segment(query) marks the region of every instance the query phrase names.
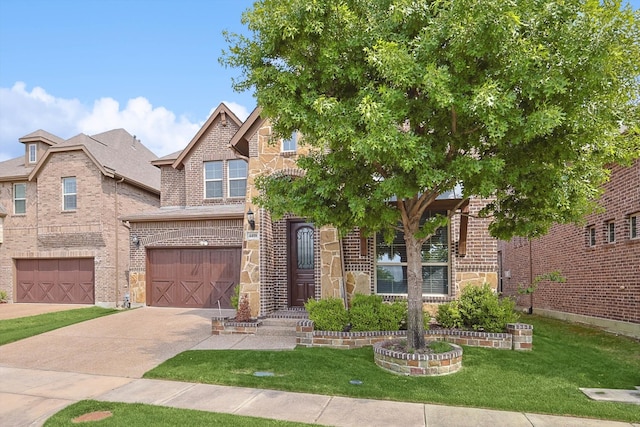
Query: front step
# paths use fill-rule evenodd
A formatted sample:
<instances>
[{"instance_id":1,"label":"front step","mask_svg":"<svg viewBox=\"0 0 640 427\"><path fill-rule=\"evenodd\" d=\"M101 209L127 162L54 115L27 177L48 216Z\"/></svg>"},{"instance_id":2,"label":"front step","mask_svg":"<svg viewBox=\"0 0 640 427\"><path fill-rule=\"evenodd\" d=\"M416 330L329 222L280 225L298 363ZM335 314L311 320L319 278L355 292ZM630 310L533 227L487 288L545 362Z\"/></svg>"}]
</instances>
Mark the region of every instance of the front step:
<instances>
[{"instance_id":1,"label":"front step","mask_svg":"<svg viewBox=\"0 0 640 427\"><path fill-rule=\"evenodd\" d=\"M268 317L263 319L262 320L262 327L266 326L287 327L295 329L298 323L302 319L286 318L276 318Z\"/></svg>"}]
</instances>

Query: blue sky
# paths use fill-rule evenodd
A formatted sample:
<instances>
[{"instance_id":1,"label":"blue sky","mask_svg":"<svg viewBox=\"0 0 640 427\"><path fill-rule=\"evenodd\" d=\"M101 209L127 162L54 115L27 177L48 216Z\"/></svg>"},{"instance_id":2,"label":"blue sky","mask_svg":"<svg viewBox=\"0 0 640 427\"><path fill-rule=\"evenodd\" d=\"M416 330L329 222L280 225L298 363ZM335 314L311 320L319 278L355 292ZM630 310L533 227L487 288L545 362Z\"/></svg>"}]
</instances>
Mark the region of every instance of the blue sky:
<instances>
[{"instance_id":1,"label":"blue sky","mask_svg":"<svg viewBox=\"0 0 640 427\"><path fill-rule=\"evenodd\" d=\"M22 155L24 147L17 139L40 128L66 139L80 133L93 134L122 127L136 136L155 153L161 156L184 148L220 102L226 102L243 120L256 105L251 93L235 93L231 87L231 78L239 75L239 70L227 69L218 64L218 59L226 45L221 31L245 32L240 22L242 12L253 5L251 0L0 0L0 161ZM630 0L634 9L640 8L640 0Z\"/></svg>"}]
</instances>

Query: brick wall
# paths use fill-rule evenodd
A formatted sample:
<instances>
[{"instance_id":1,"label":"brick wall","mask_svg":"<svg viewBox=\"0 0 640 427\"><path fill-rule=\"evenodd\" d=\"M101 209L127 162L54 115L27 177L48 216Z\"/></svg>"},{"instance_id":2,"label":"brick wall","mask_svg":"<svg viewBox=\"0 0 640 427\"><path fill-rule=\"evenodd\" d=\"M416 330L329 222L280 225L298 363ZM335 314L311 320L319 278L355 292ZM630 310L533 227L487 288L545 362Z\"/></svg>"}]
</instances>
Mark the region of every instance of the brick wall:
<instances>
[{"instance_id":1,"label":"brick wall","mask_svg":"<svg viewBox=\"0 0 640 427\"><path fill-rule=\"evenodd\" d=\"M636 160L632 166L625 168L617 166L613 168L611 178L604 188L600 203L605 211L585 217L585 226L567 225L555 225L546 236L530 240L516 237L509 242L500 242L503 267L503 288L506 295L517 295L517 285L527 284L538 275L559 269L566 279L566 283L542 282L533 295L533 308L537 308L640 324L640 238L630 239L629 215L640 212L640 160ZM609 221L614 221L616 230L615 242L609 243L606 238L606 226ZM596 245L590 246L587 229L592 226L596 228ZM519 297L519 304L529 307L530 296ZM507 270L511 277L504 277Z\"/></svg>"},{"instance_id":2,"label":"brick wall","mask_svg":"<svg viewBox=\"0 0 640 427\"><path fill-rule=\"evenodd\" d=\"M177 170L170 166L161 166L161 206L186 206L185 171L184 169Z\"/></svg>"}]
</instances>

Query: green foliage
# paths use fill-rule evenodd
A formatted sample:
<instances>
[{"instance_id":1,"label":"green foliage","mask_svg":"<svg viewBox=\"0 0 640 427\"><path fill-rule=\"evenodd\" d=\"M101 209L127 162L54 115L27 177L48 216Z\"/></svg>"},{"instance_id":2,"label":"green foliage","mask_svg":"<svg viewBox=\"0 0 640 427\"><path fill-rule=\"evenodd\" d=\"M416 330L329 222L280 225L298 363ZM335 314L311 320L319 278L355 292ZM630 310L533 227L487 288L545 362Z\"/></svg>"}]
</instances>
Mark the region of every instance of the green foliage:
<instances>
[{"instance_id":1,"label":"green foliage","mask_svg":"<svg viewBox=\"0 0 640 427\"><path fill-rule=\"evenodd\" d=\"M351 307L348 313L352 331L391 331L400 330L403 324L406 324L407 316L407 304L403 301L396 301L392 303L384 303L382 297L378 295L371 295L355 294L351 302Z\"/></svg>"},{"instance_id":2,"label":"green foliage","mask_svg":"<svg viewBox=\"0 0 640 427\"><path fill-rule=\"evenodd\" d=\"M0 290L0 302L7 302L8 298L8 295L6 291L2 290Z\"/></svg>"},{"instance_id":3,"label":"green foliage","mask_svg":"<svg viewBox=\"0 0 640 427\"><path fill-rule=\"evenodd\" d=\"M236 310L238 310L240 298L240 285L236 285L233 290L233 292L230 298L230 300L232 307Z\"/></svg>"},{"instance_id":4,"label":"green foliage","mask_svg":"<svg viewBox=\"0 0 640 427\"><path fill-rule=\"evenodd\" d=\"M445 341L433 341L429 342L428 347L435 353L443 353L451 351L453 348L450 343L449 343Z\"/></svg>"},{"instance_id":5,"label":"green foliage","mask_svg":"<svg viewBox=\"0 0 640 427\"><path fill-rule=\"evenodd\" d=\"M467 328L489 332L504 332L507 324L517 321L518 316L514 309L516 303L510 298L500 299L487 283L482 286L467 286L462 293L459 300L441 305L438 310L437 321L443 326L449 328Z\"/></svg>"},{"instance_id":6,"label":"green foliage","mask_svg":"<svg viewBox=\"0 0 640 427\"><path fill-rule=\"evenodd\" d=\"M334 331L342 331L348 322L348 314L346 309L345 309L343 300L339 298L329 298L319 300L309 299L305 304L305 308L309 314L309 319L313 321L317 330Z\"/></svg>"},{"instance_id":7,"label":"green foliage","mask_svg":"<svg viewBox=\"0 0 640 427\"><path fill-rule=\"evenodd\" d=\"M532 294L539 286L540 282L545 281L549 281L558 283L562 283L566 282L566 278L565 278L558 269L549 273L538 275L534 278L533 282L528 286L526 286L519 284L517 290L518 294L525 295Z\"/></svg>"}]
</instances>

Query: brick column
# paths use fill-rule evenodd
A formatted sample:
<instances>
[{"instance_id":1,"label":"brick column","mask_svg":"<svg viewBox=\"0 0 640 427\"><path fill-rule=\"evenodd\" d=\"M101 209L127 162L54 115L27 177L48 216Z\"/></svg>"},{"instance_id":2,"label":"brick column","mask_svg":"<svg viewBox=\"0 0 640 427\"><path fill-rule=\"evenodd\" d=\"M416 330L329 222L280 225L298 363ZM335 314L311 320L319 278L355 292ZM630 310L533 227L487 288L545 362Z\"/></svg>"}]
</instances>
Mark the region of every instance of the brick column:
<instances>
[{"instance_id":1,"label":"brick column","mask_svg":"<svg viewBox=\"0 0 640 427\"><path fill-rule=\"evenodd\" d=\"M512 349L516 351L532 351L533 335L533 326L528 324L518 323L511 323L507 325L507 332L512 335Z\"/></svg>"}]
</instances>

